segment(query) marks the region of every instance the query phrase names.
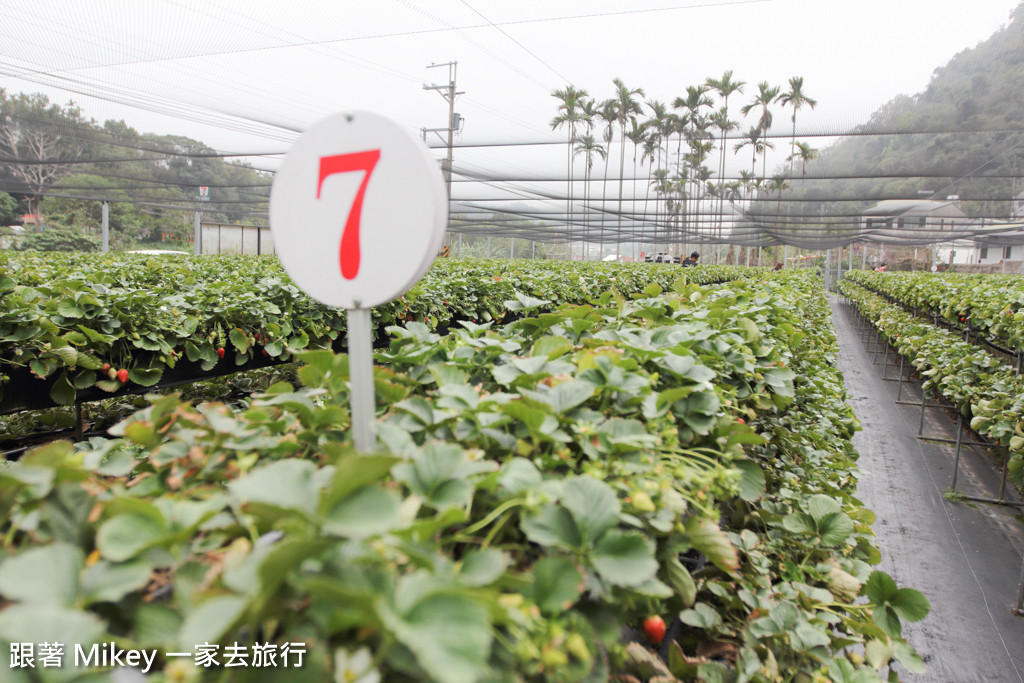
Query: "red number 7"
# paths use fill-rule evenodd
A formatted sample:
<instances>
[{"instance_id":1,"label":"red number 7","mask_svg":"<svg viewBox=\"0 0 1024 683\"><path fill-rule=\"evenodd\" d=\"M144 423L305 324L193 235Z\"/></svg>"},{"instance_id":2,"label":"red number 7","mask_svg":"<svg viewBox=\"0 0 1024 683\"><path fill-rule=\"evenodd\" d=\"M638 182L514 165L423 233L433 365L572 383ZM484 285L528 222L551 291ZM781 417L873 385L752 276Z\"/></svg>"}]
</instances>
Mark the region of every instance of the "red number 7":
<instances>
[{"instance_id":1,"label":"red number 7","mask_svg":"<svg viewBox=\"0 0 1024 683\"><path fill-rule=\"evenodd\" d=\"M363 200L370 177L380 157L380 149L366 151L322 157L320 159L319 177L316 197L320 198L323 182L330 175L355 171L365 171L365 175L358 189L348 215L342 235L339 254L340 271L344 278L350 280L357 276L360 264L360 244L359 231Z\"/></svg>"}]
</instances>

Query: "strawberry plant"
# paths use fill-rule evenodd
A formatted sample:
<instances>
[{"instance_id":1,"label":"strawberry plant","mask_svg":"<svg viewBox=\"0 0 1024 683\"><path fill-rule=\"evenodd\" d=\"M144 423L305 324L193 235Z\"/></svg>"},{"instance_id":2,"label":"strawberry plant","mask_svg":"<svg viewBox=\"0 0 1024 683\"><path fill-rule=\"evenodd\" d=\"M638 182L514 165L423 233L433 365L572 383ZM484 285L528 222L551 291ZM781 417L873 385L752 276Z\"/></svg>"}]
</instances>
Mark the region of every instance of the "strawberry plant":
<instances>
[{"instance_id":1,"label":"strawberry plant","mask_svg":"<svg viewBox=\"0 0 1024 683\"><path fill-rule=\"evenodd\" d=\"M157 386L165 372L184 362L197 379L222 362L242 366L255 359L265 363L289 360L297 350L344 348L345 314L311 300L295 287L273 257L254 258L235 256L167 260L139 255L40 254L0 252L0 396L10 380L20 385L20 392L32 391L39 380L55 405L73 404L80 390L91 388L116 393L129 382L106 376L106 366L128 369L130 384L146 387ZM390 325L417 321L442 331L458 320L498 321L509 315L504 303L517 294L546 297L552 307L564 302L581 302L612 287L626 293L639 292L654 282L666 287L680 274L676 268L643 264L557 264L553 262L444 260L437 263L417 285L400 299L374 309L375 335ZM704 267L686 275L693 281L718 281L738 276L744 269Z\"/></svg>"},{"instance_id":2,"label":"strawberry plant","mask_svg":"<svg viewBox=\"0 0 1024 683\"><path fill-rule=\"evenodd\" d=\"M924 312L932 312L944 319L955 323L966 324L1013 350L1024 350L1024 279L1014 275L904 272L890 273L876 273L872 271L853 271L847 275L853 280L908 306L914 307Z\"/></svg>"},{"instance_id":3,"label":"strawberry plant","mask_svg":"<svg viewBox=\"0 0 1024 683\"><path fill-rule=\"evenodd\" d=\"M852 282L843 282L839 288L897 349L899 353L907 357L924 379L924 387L938 392L953 404L974 430L1008 448L1010 459L1008 465L1010 478L1019 488L1024 486L1024 378L1007 365L984 350L965 341L959 336L925 322Z\"/></svg>"},{"instance_id":4,"label":"strawberry plant","mask_svg":"<svg viewBox=\"0 0 1024 683\"><path fill-rule=\"evenodd\" d=\"M916 671L922 662L901 637L901 623L925 616L928 601L872 568L880 559L870 540L872 515L854 497L857 473L851 437L857 427L833 362L837 348L819 281L797 274L711 286L682 281L627 297L612 289L594 291L591 304L555 303L541 292L513 292L498 305L518 315L512 322L461 323L444 333L424 322L393 326L376 368L378 453L354 454L349 441L348 358L326 350L302 351L298 385L281 381L236 409L216 402L194 405L174 395L160 397L112 430L111 438L43 446L2 471L0 592L9 602L0 613L0 640L10 643L37 636L86 643L115 639L165 651L248 642L301 643L307 659L288 680L327 680L338 677L455 681L502 680L775 680L781 677L880 678L895 660ZM154 680L266 680L267 671L183 669L161 657ZM622 642L622 628L640 629L652 614L674 615L663 636L666 660L642 644ZM24 577L57 571L59 581L25 583Z\"/></svg>"}]
</instances>

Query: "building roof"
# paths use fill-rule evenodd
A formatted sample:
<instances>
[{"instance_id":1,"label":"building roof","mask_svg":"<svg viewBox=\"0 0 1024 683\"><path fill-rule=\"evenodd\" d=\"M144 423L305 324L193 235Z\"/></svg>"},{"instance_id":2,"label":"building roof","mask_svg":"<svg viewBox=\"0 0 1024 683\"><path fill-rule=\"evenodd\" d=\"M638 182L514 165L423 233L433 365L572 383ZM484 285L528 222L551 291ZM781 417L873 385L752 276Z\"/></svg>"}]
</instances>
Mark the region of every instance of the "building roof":
<instances>
[{"instance_id":1,"label":"building roof","mask_svg":"<svg viewBox=\"0 0 1024 683\"><path fill-rule=\"evenodd\" d=\"M953 200L883 200L874 206L863 211L861 214L871 216L875 215L890 216L894 216L906 213L913 210L922 211L932 211L950 205L956 206L957 202Z\"/></svg>"},{"instance_id":2,"label":"building roof","mask_svg":"<svg viewBox=\"0 0 1024 683\"><path fill-rule=\"evenodd\" d=\"M972 240L980 246L1008 246L1024 244L1024 221L987 221L983 227L971 226L976 230Z\"/></svg>"}]
</instances>

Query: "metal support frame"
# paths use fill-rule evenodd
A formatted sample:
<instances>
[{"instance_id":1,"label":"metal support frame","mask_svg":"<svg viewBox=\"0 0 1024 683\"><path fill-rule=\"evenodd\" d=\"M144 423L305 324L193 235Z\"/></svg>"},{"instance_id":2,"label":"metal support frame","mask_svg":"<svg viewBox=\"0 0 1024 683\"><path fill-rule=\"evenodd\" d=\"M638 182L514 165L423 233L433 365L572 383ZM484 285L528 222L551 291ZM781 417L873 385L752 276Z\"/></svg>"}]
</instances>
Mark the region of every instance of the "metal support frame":
<instances>
[{"instance_id":1,"label":"metal support frame","mask_svg":"<svg viewBox=\"0 0 1024 683\"><path fill-rule=\"evenodd\" d=\"M75 420L75 435L76 441L82 441L84 437L84 427L83 423L81 402L76 401L74 404Z\"/></svg>"},{"instance_id":2,"label":"metal support frame","mask_svg":"<svg viewBox=\"0 0 1024 683\"><path fill-rule=\"evenodd\" d=\"M924 441L955 444L954 466L950 490L964 499L1013 507L1024 508L1024 502L1017 502L1006 499L1006 482L1008 475L1009 456L1003 462L998 498L970 495L957 490L957 486L960 458L964 446L976 446L988 448L1006 448L999 444L983 441L967 440L963 439L964 421L963 414L957 411L956 438L952 439L945 437L923 435L926 408L949 408L945 404L934 401L929 402L931 392L922 386L921 402L900 400L904 379L903 375L904 357L900 355L900 373L898 378L888 378L889 356L889 345L887 341L881 341L877 327L873 326L876 334L875 341L871 344L884 343L886 347L882 372L882 380L899 381L898 397L894 402L898 405L920 406L918 433L916 437ZM877 365L878 348L874 348L872 361L873 365ZM1024 595L1024 578L1022 578L1022 595Z\"/></svg>"},{"instance_id":3,"label":"metal support frame","mask_svg":"<svg viewBox=\"0 0 1024 683\"><path fill-rule=\"evenodd\" d=\"M1024 616L1024 562L1022 562L1021 575L1018 592L1016 608L1015 607L1014 613L1018 616Z\"/></svg>"},{"instance_id":4,"label":"metal support frame","mask_svg":"<svg viewBox=\"0 0 1024 683\"><path fill-rule=\"evenodd\" d=\"M957 412L956 439L950 439L943 437L927 437L922 435L926 407L946 407L938 403L928 403L928 391L922 387L921 403L900 400L904 381L903 370L906 359L900 354L899 384L896 405L920 405L921 409L918 436L921 440L955 444L954 466L950 490L966 500L1015 507L1024 509L1024 503L1019 503L1005 499L1005 488L1008 471L1009 456L1004 462L1001 477L999 498L993 498L966 494L958 491L957 486L960 458L963 446L968 445L975 446L992 447L994 444L963 439L964 419L962 413ZM1024 617L1024 561L1022 561L1021 572L1015 606L1010 612L1017 616ZM853 307L859 325L866 327L875 329L877 343L878 335L877 327L870 324L857 308ZM1016 373L1020 373L1024 351L1018 350L1016 354ZM883 367L883 379L887 379L888 348L886 354L886 363ZM866 331L860 340L865 343L870 333ZM847 304L853 303L846 299Z\"/></svg>"}]
</instances>

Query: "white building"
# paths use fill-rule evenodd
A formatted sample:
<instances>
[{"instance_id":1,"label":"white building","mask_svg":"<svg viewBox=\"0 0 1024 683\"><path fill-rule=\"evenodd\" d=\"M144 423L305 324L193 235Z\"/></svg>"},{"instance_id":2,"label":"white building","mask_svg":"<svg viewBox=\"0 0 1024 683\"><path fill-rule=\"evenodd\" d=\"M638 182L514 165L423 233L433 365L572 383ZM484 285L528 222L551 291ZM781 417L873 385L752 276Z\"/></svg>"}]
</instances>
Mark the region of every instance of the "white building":
<instances>
[{"instance_id":1,"label":"white building","mask_svg":"<svg viewBox=\"0 0 1024 683\"><path fill-rule=\"evenodd\" d=\"M934 243L943 237L953 240L964 235L963 230L971 220L960 208L958 199L950 198L946 200L884 200L862 213L861 230L876 241L910 246Z\"/></svg>"},{"instance_id":2,"label":"white building","mask_svg":"<svg viewBox=\"0 0 1024 683\"><path fill-rule=\"evenodd\" d=\"M1009 222L1003 221L992 221L987 223L983 231L972 239L975 245L972 263L984 265L997 265L1012 262L1020 262L1024 256L1024 222L1020 221Z\"/></svg>"}]
</instances>

